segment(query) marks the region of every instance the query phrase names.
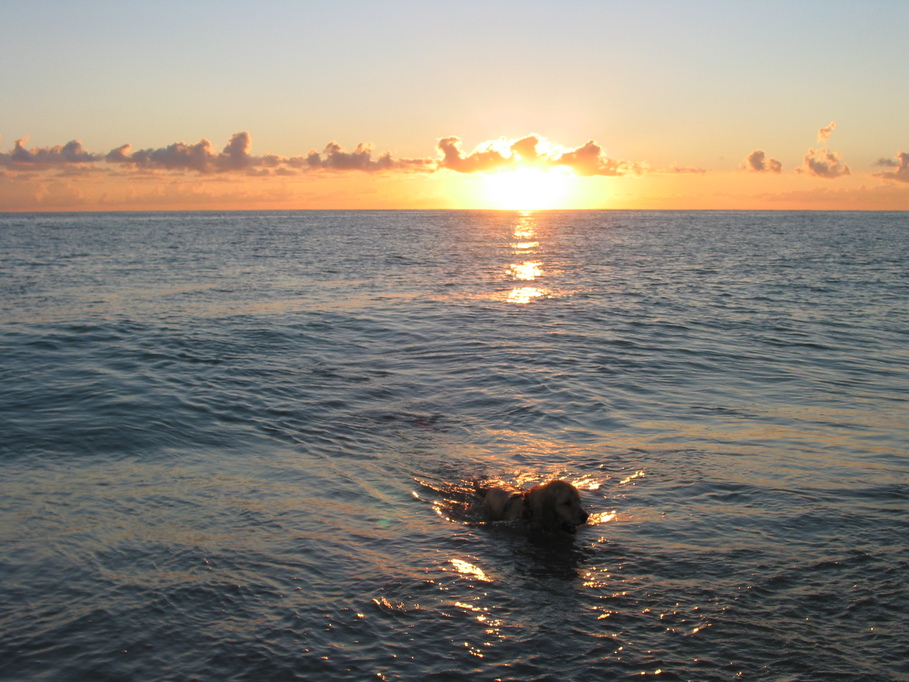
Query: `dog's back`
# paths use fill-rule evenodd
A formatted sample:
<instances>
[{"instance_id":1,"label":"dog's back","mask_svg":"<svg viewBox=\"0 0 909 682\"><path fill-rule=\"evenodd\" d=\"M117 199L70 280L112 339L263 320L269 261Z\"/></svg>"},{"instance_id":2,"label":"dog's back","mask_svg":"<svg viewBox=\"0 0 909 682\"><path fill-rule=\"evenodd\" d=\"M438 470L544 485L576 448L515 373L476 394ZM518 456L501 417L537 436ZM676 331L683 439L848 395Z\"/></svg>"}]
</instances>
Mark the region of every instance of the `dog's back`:
<instances>
[{"instance_id":1,"label":"dog's back","mask_svg":"<svg viewBox=\"0 0 909 682\"><path fill-rule=\"evenodd\" d=\"M483 488L477 485L475 488L478 495L482 500L480 508L487 521L517 520L521 518L524 504L524 497L520 491L497 487Z\"/></svg>"}]
</instances>

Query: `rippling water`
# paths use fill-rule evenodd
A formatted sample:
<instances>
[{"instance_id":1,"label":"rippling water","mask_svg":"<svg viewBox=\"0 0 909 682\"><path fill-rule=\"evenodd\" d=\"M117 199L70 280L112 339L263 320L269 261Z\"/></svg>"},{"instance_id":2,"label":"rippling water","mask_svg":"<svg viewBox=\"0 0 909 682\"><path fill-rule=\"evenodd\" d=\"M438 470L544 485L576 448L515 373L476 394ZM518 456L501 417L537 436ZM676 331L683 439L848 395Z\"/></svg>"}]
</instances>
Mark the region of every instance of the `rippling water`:
<instances>
[{"instance_id":1,"label":"rippling water","mask_svg":"<svg viewBox=\"0 0 909 682\"><path fill-rule=\"evenodd\" d=\"M909 391L909 213L542 212L292 212L288 213L0 215L0 677L7 679L437 679L893 680L909 680L909 519ZM483 524L471 505L471 481L485 477L526 486L556 476L576 482L593 517L572 540L539 536L513 524Z\"/></svg>"}]
</instances>

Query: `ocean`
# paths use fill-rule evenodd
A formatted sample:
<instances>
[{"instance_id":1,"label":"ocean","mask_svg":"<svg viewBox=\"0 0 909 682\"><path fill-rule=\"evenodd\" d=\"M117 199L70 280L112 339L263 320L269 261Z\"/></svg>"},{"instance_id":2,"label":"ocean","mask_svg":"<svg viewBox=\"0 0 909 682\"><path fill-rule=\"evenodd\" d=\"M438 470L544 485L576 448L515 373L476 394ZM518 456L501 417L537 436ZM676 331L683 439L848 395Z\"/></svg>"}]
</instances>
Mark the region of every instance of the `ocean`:
<instances>
[{"instance_id":1,"label":"ocean","mask_svg":"<svg viewBox=\"0 0 909 682\"><path fill-rule=\"evenodd\" d=\"M665 212L302 211L298 212L0 214L0 678L7 680L909 680L909 212ZM551 536L517 522L486 523L475 508L474 482L496 481L525 487L554 477L574 482L591 517L575 536Z\"/></svg>"}]
</instances>

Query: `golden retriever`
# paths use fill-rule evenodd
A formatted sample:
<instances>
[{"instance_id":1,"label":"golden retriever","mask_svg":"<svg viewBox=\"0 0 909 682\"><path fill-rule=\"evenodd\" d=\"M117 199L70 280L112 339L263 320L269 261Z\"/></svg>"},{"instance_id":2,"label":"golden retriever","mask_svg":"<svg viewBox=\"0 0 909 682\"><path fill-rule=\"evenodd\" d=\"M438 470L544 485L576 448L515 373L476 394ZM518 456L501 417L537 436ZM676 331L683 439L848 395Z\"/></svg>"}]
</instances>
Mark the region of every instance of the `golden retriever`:
<instances>
[{"instance_id":1,"label":"golden retriever","mask_svg":"<svg viewBox=\"0 0 909 682\"><path fill-rule=\"evenodd\" d=\"M475 486L477 494L482 498L481 509L488 521L518 520L522 519L539 525L544 529L550 531L563 531L570 534L575 534L578 526L586 522L590 515L581 507L579 491L567 481L554 480L533 487L524 491L499 487L484 488L479 485Z\"/></svg>"}]
</instances>

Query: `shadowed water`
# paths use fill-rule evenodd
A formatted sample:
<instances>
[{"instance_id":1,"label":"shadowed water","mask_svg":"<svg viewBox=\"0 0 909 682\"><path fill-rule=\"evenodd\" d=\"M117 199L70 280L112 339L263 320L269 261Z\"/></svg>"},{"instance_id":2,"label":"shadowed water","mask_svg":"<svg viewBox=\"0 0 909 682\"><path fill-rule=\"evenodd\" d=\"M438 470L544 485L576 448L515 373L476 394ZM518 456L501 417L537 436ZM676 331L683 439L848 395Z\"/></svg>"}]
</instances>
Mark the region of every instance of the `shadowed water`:
<instances>
[{"instance_id":1,"label":"shadowed water","mask_svg":"<svg viewBox=\"0 0 909 682\"><path fill-rule=\"evenodd\" d=\"M909 213L594 212L292 212L0 215L0 677L7 679L573 679L908 679L909 446ZM472 504L472 481L484 477L525 486L558 476L576 483L592 518L574 538L545 536L513 523L485 524Z\"/></svg>"}]
</instances>

